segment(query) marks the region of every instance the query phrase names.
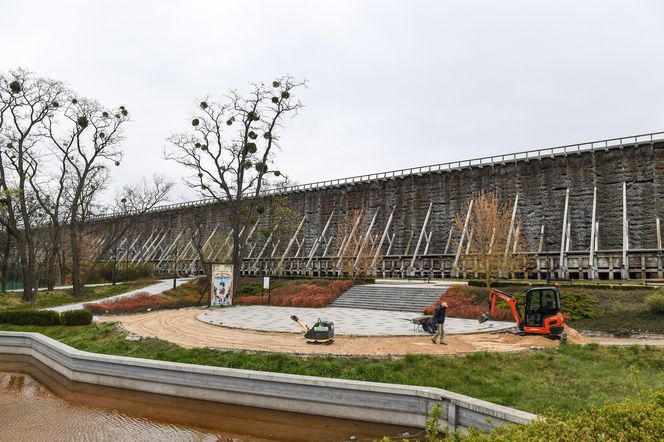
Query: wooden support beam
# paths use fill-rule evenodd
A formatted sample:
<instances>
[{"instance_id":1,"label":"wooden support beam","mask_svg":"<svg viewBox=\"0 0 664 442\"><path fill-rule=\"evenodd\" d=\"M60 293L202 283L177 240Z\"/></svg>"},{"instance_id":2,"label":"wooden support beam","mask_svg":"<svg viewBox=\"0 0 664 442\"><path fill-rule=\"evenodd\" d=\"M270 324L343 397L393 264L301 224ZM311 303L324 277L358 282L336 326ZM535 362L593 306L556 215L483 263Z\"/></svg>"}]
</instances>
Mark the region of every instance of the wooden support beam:
<instances>
[{"instance_id":1,"label":"wooden support beam","mask_svg":"<svg viewBox=\"0 0 664 442\"><path fill-rule=\"evenodd\" d=\"M567 187L566 192L564 210L562 228L560 248L559 261L559 279L565 279L567 271L565 263L565 257L566 235L567 231L568 217L569 195L570 195L569 189Z\"/></svg>"},{"instance_id":2,"label":"wooden support beam","mask_svg":"<svg viewBox=\"0 0 664 442\"><path fill-rule=\"evenodd\" d=\"M391 249L391 242L389 238L389 234L388 232L392 222L395 209L394 206L389 216L377 248L371 263L370 268L374 269L379 255L384 243L385 239L388 239ZM389 251L385 254L389 254Z\"/></svg>"},{"instance_id":3,"label":"wooden support beam","mask_svg":"<svg viewBox=\"0 0 664 442\"><path fill-rule=\"evenodd\" d=\"M296 238L305 222L307 215L305 214L302 219L297 228L294 234L290 240L278 264L277 268L281 270L284 260L285 262L286 257L290 250Z\"/></svg>"},{"instance_id":4,"label":"wooden support beam","mask_svg":"<svg viewBox=\"0 0 664 442\"><path fill-rule=\"evenodd\" d=\"M307 270L311 268L311 263L321 243L325 240L325 236L333 218L335 211L336 210L332 210L322 231L320 235L315 240L311 250L309 253L307 262L305 266ZM329 241L327 241L325 251L324 249L323 257L326 254Z\"/></svg>"},{"instance_id":5,"label":"wooden support beam","mask_svg":"<svg viewBox=\"0 0 664 442\"><path fill-rule=\"evenodd\" d=\"M361 255L365 246L369 241L370 236L378 214L380 207L378 207L375 212L364 236L362 240L358 251L356 257L353 268L357 271Z\"/></svg>"},{"instance_id":6,"label":"wooden support beam","mask_svg":"<svg viewBox=\"0 0 664 442\"><path fill-rule=\"evenodd\" d=\"M595 252L595 227L596 217L597 195L597 187L594 187L593 194L593 198L591 220L591 233L590 240L588 270L588 276L591 280L595 279L596 275Z\"/></svg>"},{"instance_id":7,"label":"wooden support beam","mask_svg":"<svg viewBox=\"0 0 664 442\"><path fill-rule=\"evenodd\" d=\"M453 276L458 276L458 263L460 255L462 250L463 244L468 226L469 220L472 211L473 201L471 198L465 219L459 244L457 250L452 268Z\"/></svg>"},{"instance_id":8,"label":"wooden support beam","mask_svg":"<svg viewBox=\"0 0 664 442\"><path fill-rule=\"evenodd\" d=\"M411 270L414 269L415 262L421 245L422 240L425 235L431 212L433 203L430 202L424 221L420 234L417 241L414 253L411 260L410 267Z\"/></svg>"},{"instance_id":9,"label":"wooden support beam","mask_svg":"<svg viewBox=\"0 0 664 442\"><path fill-rule=\"evenodd\" d=\"M519 195L517 192L515 199L511 216L510 225L508 232L508 236L506 241L505 250L505 256L508 255L514 229L517 210L518 204Z\"/></svg>"},{"instance_id":10,"label":"wooden support beam","mask_svg":"<svg viewBox=\"0 0 664 442\"><path fill-rule=\"evenodd\" d=\"M623 181L623 228L622 232L623 232L622 256L621 275L621 279L629 279L629 267L628 256L629 244L628 229L627 206L627 200L626 183L627 182Z\"/></svg>"}]
</instances>

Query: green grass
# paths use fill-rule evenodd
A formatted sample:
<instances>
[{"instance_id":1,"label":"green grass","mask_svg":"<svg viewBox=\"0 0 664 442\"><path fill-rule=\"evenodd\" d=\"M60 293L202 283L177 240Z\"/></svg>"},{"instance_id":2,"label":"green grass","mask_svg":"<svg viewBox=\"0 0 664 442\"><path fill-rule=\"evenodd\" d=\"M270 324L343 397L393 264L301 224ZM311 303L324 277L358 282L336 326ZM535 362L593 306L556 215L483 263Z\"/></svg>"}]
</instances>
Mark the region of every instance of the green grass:
<instances>
[{"instance_id":1,"label":"green grass","mask_svg":"<svg viewBox=\"0 0 664 442\"><path fill-rule=\"evenodd\" d=\"M95 300L116 295L147 286L156 282L151 279L144 279L135 281L114 285L116 286L109 285L93 287L83 287L83 297L74 297L72 294L72 289L65 289L49 291L39 291L37 297L36 308L45 308L75 303ZM25 307L29 307L31 305L21 302L21 292L12 292L8 293L0 294L0 309L9 309Z\"/></svg>"},{"instance_id":2,"label":"green grass","mask_svg":"<svg viewBox=\"0 0 664 442\"><path fill-rule=\"evenodd\" d=\"M289 354L259 354L244 352L227 352L210 349L184 349L168 342L154 339L137 342L124 341L124 334L111 324L72 327L55 326L49 327L0 325L0 329L39 332L79 349L93 352L207 365L348 379L438 387L531 412L542 413L552 410L562 413L575 413L588 406L635 396L637 383L634 373L638 372L639 383L656 388L664 388L664 349L637 346L626 348L613 347L562 345L559 349L514 353L476 353L462 357L452 356L410 355L400 358L335 357L327 356L306 358Z\"/></svg>"}]
</instances>

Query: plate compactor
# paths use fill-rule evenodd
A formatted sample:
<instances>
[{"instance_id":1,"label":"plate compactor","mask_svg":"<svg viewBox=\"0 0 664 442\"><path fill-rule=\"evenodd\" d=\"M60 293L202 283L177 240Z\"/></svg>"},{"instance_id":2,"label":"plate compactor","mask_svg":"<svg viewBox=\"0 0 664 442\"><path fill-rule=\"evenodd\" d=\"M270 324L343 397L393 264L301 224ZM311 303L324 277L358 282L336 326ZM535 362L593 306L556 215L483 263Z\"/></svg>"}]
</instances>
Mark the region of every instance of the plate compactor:
<instances>
[{"instance_id":1,"label":"plate compactor","mask_svg":"<svg viewBox=\"0 0 664 442\"><path fill-rule=\"evenodd\" d=\"M331 344L334 339L334 323L329 321L323 321L319 318L312 328L310 328L301 322L296 315L292 315L291 319L299 325L305 333L304 337L308 343L319 344Z\"/></svg>"}]
</instances>

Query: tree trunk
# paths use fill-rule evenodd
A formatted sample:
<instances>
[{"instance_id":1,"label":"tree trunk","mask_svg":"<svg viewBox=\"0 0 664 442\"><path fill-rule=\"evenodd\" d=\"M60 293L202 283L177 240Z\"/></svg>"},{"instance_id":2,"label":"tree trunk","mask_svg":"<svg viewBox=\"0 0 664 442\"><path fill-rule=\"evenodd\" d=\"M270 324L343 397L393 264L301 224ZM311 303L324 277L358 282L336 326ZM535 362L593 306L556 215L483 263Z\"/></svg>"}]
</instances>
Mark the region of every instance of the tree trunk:
<instances>
[{"instance_id":1,"label":"tree trunk","mask_svg":"<svg viewBox=\"0 0 664 442\"><path fill-rule=\"evenodd\" d=\"M49 251L47 258L47 290L51 291L54 290L55 284L55 277L57 249L55 247Z\"/></svg>"},{"instance_id":2,"label":"tree trunk","mask_svg":"<svg viewBox=\"0 0 664 442\"><path fill-rule=\"evenodd\" d=\"M82 296L82 287L80 271L80 254L78 238L78 226L74 220L70 227L71 258L72 260L72 276L73 296L78 297Z\"/></svg>"},{"instance_id":3,"label":"tree trunk","mask_svg":"<svg viewBox=\"0 0 664 442\"><path fill-rule=\"evenodd\" d=\"M0 289L2 293L6 293L6 287L7 277L9 262L9 255L11 248L11 241L8 231L5 238L5 245L2 257L1 274Z\"/></svg>"},{"instance_id":4,"label":"tree trunk","mask_svg":"<svg viewBox=\"0 0 664 442\"><path fill-rule=\"evenodd\" d=\"M24 247L20 251L20 260L22 273L23 283L23 293L21 298L23 302L32 302L34 294L33 291L33 283L34 275L32 263L30 262L29 255L23 242Z\"/></svg>"},{"instance_id":5,"label":"tree trunk","mask_svg":"<svg viewBox=\"0 0 664 442\"><path fill-rule=\"evenodd\" d=\"M233 272L232 295L232 299L234 299L240 280L240 268L242 261L242 251L240 245L240 234L241 225L240 227L239 217L233 220L233 250L232 254L233 258Z\"/></svg>"}]
</instances>

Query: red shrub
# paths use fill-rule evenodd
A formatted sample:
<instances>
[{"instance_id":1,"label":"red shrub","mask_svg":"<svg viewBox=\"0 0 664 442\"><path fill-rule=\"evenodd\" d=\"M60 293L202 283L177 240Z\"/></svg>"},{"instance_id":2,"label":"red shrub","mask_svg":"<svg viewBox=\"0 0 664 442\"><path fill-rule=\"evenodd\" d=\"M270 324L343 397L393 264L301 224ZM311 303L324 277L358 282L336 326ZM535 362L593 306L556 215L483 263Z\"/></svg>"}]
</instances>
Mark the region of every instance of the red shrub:
<instances>
[{"instance_id":1,"label":"red shrub","mask_svg":"<svg viewBox=\"0 0 664 442\"><path fill-rule=\"evenodd\" d=\"M162 298L160 296L152 295L146 292L140 292L132 296L121 298L116 300L103 303L88 303L84 304L84 308L90 311L94 314L106 314L127 313L143 311L147 310L149 308L153 309L161 305L169 303L169 301Z\"/></svg>"},{"instance_id":2,"label":"red shrub","mask_svg":"<svg viewBox=\"0 0 664 442\"><path fill-rule=\"evenodd\" d=\"M460 318L477 319L481 314L489 311L488 296L486 302L480 301L474 296L472 287L458 285L454 285L447 290L438 300L437 302L427 307L424 311L425 314L433 314L437 304L442 300L448 302L447 316ZM513 317L510 311L505 309L496 308L495 312L491 319L498 320L503 320L512 321Z\"/></svg>"},{"instance_id":3,"label":"red shrub","mask_svg":"<svg viewBox=\"0 0 664 442\"><path fill-rule=\"evenodd\" d=\"M311 307L324 307L328 305L353 285L352 280L336 280L326 285L308 284L299 284L280 288L273 290L270 297L271 305L280 306ZM248 305L267 304L268 296L253 296L239 297L234 300L235 304Z\"/></svg>"}]
</instances>

